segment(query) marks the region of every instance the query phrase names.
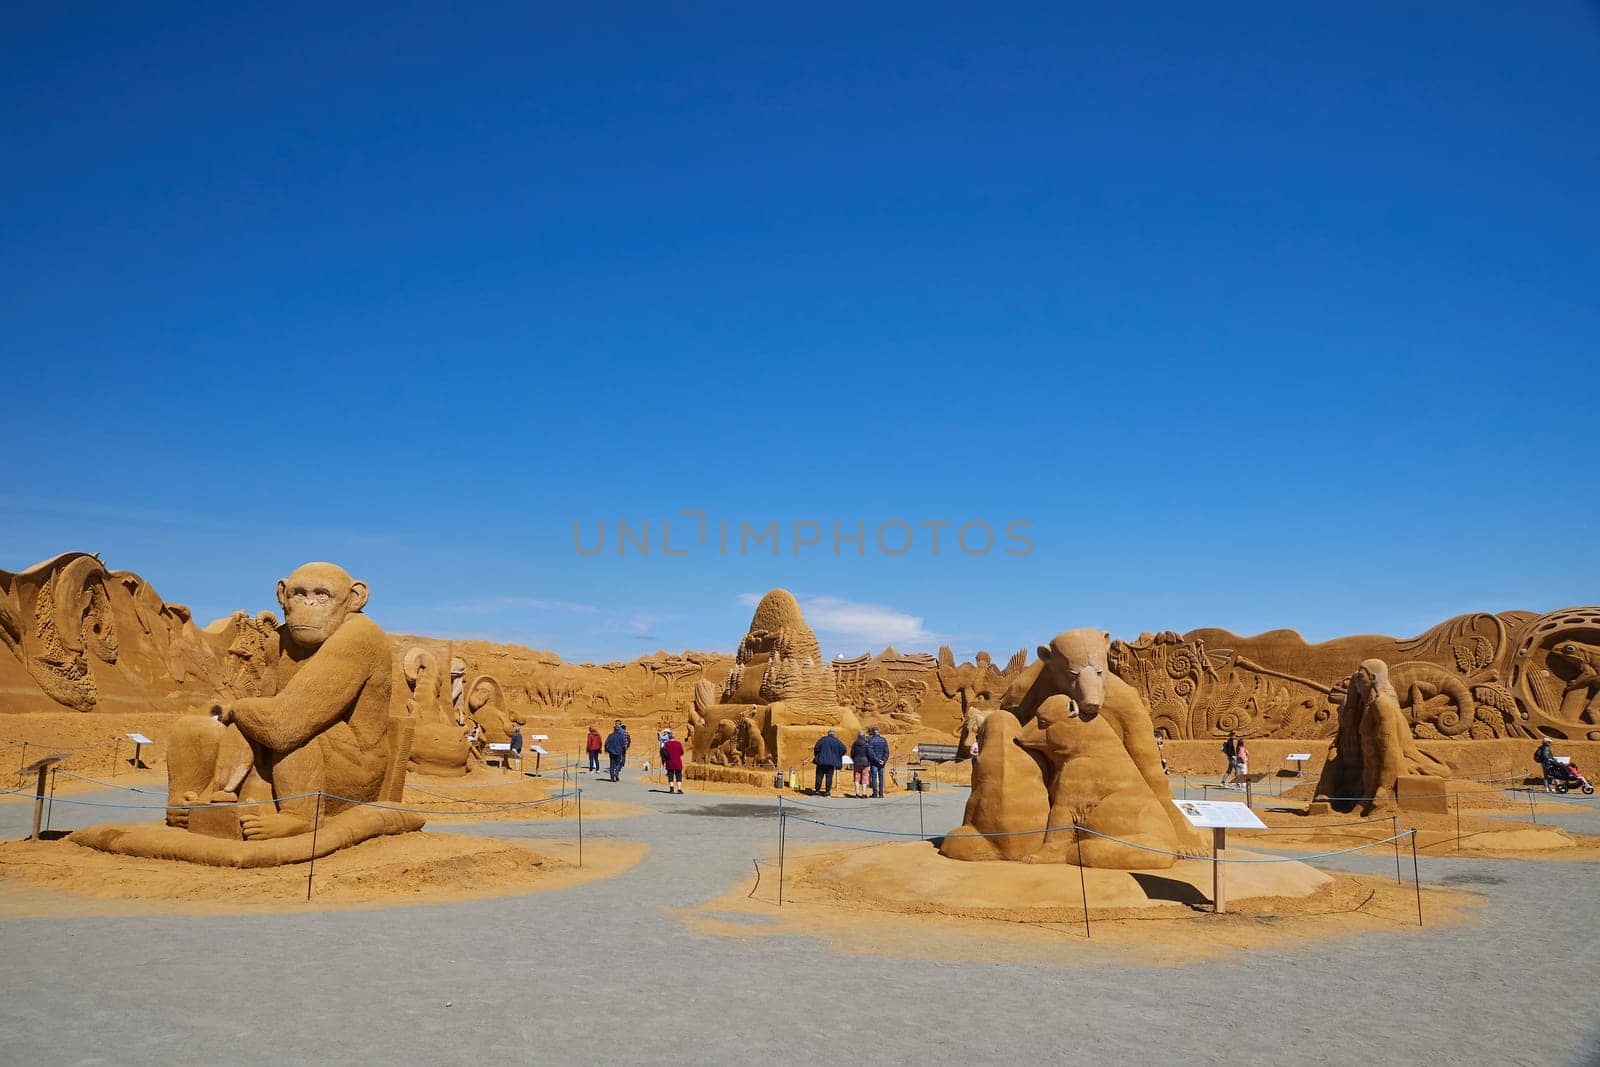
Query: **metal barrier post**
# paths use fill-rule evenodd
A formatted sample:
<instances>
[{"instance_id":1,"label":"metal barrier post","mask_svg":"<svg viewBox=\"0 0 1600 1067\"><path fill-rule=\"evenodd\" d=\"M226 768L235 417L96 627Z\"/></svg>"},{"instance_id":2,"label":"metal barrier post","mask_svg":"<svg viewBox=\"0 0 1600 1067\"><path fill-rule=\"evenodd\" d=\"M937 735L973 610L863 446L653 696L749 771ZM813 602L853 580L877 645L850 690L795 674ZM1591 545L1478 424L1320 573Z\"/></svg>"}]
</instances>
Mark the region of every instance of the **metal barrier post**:
<instances>
[{"instance_id":1,"label":"metal barrier post","mask_svg":"<svg viewBox=\"0 0 1600 1067\"><path fill-rule=\"evenodd\" d=\"M583 791L580 787L576 792L578 847L578 867L583 868L583 834L582 801Z\"/></svg>"},{"instance_id":2,"label":"metal barrier post","mask_svg":"<svg viewBox=\"0 0 1600 1067\"><path fill-rule=\"evenodd\" d=\"M784 892L785 859L786 837L786 826L787 814L780 810L779 817L779 873L778 906L782 907Z\"/></svg>"},{"instance_id":3,"label":"metal barrier post","mask_svg":"<svg viewBox=\"0 0 1600 1067\"><path fill-rule=\"evenodd\" d=\"M1394 844L1396 867L1396 876L1397 884L1401 884L1402 880L1401 871L1401 860L1399 840L1398 818L1397 814L1391 816L1392 822L1392 833L1394 840Z\"/></svg>"},{"instance_id":4,"label":"metal barrier post","mask_svg":"<svg viewBox=\"0 0 1600 1067\"><path fill-rule=\"evenodd\" d=\"M1420 877L1418 873L1416 843L1417 830L1413 828L1411 832L1411 845L1413 858L1414 876L1419 923L1420 928L1423 924L1423 917L1420 890Z\"/></svg>"},{"instance_id":5,"label":"metal barrier post","mask_svg":"<svg viewBox=\"0 0 1600 1067\"><path fill-rule=\"evenodd\" d=\"M313 829L313 833L306 891L306 899L310 902L312 895L312 881L314 874L314 867L316 856L316 846L317 836L320 825L320 817L323 799L323 795L319 790L317 797Z\"/></svg>"},{"instance_id":6,"label":"metal barrier post","mask_svg":"<svg viewBox=\"0 0 1600 1067\"><path fill-rule=\"evenodd\" d=\"M1091 938L1089 912L1087 900L1086 883L1082 855L1082 838L1075 825L1074 830L1077 845L1078 865L1080 876L1080 890L1083 904L1086 939Z\"/></svg>"}]
</instances>

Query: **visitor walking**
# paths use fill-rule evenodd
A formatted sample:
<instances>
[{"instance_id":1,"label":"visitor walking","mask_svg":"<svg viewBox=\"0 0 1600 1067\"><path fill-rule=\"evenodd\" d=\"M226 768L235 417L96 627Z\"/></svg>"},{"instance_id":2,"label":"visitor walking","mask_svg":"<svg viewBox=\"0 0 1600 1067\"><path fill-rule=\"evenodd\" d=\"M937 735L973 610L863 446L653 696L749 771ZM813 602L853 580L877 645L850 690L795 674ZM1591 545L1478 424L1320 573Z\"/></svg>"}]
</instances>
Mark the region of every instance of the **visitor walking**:
<instances>
[{"instance_id":1,"label":"visitor walking","mask_svg":"<svg viewBox=\"0 0 1600 1067\"><path fill-rule=\"evenodd\" d=\"M599 773L599 758L604 746L604 740L594 725L589 725L586 743L586 750L588 758L588 770L592 773Z\"/></svg>"},{"instance_id":2,"label":"visitor walking","mask_svg":"<svg viewBox=\"0 0 1600 1067\"><path fill-rule=\"evenodd\" d=\"M510 738L510 745L508 756L514 769L520 773L522 769L523 737L519 724L514 724Z\"/></svg>"},{"instance_id":3,"label":"visitor walking","mask_svg":"<svg viewBox=\"0 0 1600 1067\"><path fill-rule=\"evenodd\" d=\"M1546 737L1542 741L1534 756L1541 769L1544 791L1548 793L1554 792L1550 767L1554 757L1550 739Z\"/></svg>"},{"instance_id":4,"label":"visitor walking","mask_svg":"<svg viewBox=\"0 0 1600 1067\"><path fill-rule=\"evenodd\" d=\"M1170 770L1164 752L1164 734L1158 730L1154 735L1160 761L1164 775L1170 775Z\"/></svg>"},{"instance_id":5,"label":"visitor walking","mask_svg":"<svg viewBox=\"0 0 1600 1067\"><path fill-rule=\"evenodd\" d=\"M858 732L851 746L850 757L852 766L855 797L866 797L868 793L869 753L866 733Z\"/></svg>"},{"instance_id":6,"label":"visitor walking","mask_svg":"<svg viewBox=\"0 0 1600 1067\"><path fill-rule=\"evenodd\" d=\"M1226 787L1236 772L1236 754L1239 742L1236 733L1230 731L1228 737L1222 745L1222 751L1226 758L1226 766L1220 784Z\"/></svg>"},{"instance_id":7,"label":"visitor walking","mask_svg":"<svg viewBox=\"0 0 1600 1067\"><path fill-rule=\"evenodd\" d=\"M885 769L889 759L890 751L886 737L882 736L877 726L872 726L869 731L868 752L870 767L870 776L871 796L875 798L884 798L884 785Z\"/></svg>"},{"instance_id":8,"label":"visitor walking","mask_svg":"<svg viewBox=\"0 0 1600 1067\"><path fill-rule=\"evenodd\" d=\"M846 749L843 743L837 738L835 729L830 728L825 735L816 742L813 753L813 761L816 767L814 789L814 795L830 796L836 772L842 768Z\"/></svg>"},{"instance_id":9,"label":"visitor walking","mask_svg":"<svg viewBox=\"0 0 1600 1067\"><path fill-rule=\"evenodd\" d=\"M1249 768L1249 755L1246 743L1242 738L1237 743L1233 762L1234 766L1234 781L1233 788L1243 790L1248 780Z\"/></svg>"},{"instance_id":10,"label":"visitor walking","mask_svg":"<svg viewBox=\"0 0 1600 1067\"><path fill-rule=\"evenodd\" d=\"M671 731L663 731L664 740L661 745L661 761L666 773L666 777L669 793L683 794L684 749L682 743L674 738Z\"/></svg>"},{"instance_id":11,"label":"visitor walking","mask_svg":"<svg viewBox=\"0 0 1600 1067\"><path fill-rule=\"evenodd\" d=\"M617 782L626 759L629 741L626 731L619 719L614 725L613 731L606 739L604 748L609 760L609 774L611 782Z\"/></svg>"}]
</instances>

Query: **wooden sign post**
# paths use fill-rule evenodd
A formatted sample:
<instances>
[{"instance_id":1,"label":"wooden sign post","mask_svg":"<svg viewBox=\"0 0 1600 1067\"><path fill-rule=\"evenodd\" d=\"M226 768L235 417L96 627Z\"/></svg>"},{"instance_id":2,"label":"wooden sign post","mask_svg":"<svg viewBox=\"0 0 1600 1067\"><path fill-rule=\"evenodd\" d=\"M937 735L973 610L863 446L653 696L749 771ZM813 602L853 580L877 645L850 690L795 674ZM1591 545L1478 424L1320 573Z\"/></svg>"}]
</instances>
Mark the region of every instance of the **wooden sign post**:
<instances>
[{"instance_id":1,"label":"wooden sign post","mask_svg":"<svg viewBox=\"0 0 1600 1067\"><path fill-rule=\"evenodd\" d=\"M32 831L28 840L41 841L41 826L46 795L47 774L50 769L70 757L69 753L59 753L44 757L22 768L18 774L25 775L30 772L37 772L37 779Z\"/></svg>"}]
</instances>

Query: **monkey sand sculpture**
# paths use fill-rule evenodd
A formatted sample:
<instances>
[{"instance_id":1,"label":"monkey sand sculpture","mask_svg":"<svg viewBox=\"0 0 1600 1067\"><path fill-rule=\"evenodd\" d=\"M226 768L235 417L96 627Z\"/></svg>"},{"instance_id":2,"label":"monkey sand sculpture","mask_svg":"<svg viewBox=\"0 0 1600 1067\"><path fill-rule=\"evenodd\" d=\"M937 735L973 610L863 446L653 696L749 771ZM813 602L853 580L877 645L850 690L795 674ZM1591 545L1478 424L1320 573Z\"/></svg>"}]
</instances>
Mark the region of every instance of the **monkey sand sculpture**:
<instances>
[{"instance_id":1,"label":"monkey sand sculpture","mask_svg":"<svg viewBox=\"0 0 1600 1067\"><path fill-rule=\"evenodd\" d=\"M412 813L367 804L400 800L414 723L388 714L393 675L390 645L382 630L363 613L369 588L332 563L309 563L278 583L276 596L285 615L271 672L275 692L212 705L212 714L185 716L174 726L168 746L169 804L166 826L100 826L73 833L73 842L111 852L240 867L268 866L311 858L314 828L318 855L379 835L419 829L423 819Z\"/></svg>"},{"instance_id":2,"label":"monkey sand sculpture","mask_svg":"<svg viewBox=\"0 0 1600 1067\"><path fill-rule=\"evenodd\" d=\"M1316 789L1314 804L1327 806L1321 810L1359 810L1363 816L1388 811L1409 796L1428 807L1447 807L1444 784L1450 773L1446 764L1417 747L1384 660L1368 659L1362 662L1344 685L1345 695L1338 712L1338 731L1328 748L1328 756Z\"/></svg>"},{"instance_id":3,"label":"monkey sand sculpture","mask_svg":"<svg viewBox=\"0 0 1600 1067\"><path fill-rule=\"evenodd\" d=\"M1176 808L1161 765L1149 713L1136 692L1106 669L1110 635L1090 628L1063 632L1038 650L1039 661L1016 678L981 727L971 793L962 826L945 837L941 850L949 858L968 860L1010 859L1037 862L1077 862L1079 836L1083 836L1082 862L1087 866L1127 869L1162 869L1172 865L1175 852L1202 854L1205 845ZM1029 833L1058 826L1070 828L1056 833ZM1077 834L1071 825L1084 826L1096 834ZM1120 845L1097 834L1130 843Z\"/></svg>"}]
</instances>

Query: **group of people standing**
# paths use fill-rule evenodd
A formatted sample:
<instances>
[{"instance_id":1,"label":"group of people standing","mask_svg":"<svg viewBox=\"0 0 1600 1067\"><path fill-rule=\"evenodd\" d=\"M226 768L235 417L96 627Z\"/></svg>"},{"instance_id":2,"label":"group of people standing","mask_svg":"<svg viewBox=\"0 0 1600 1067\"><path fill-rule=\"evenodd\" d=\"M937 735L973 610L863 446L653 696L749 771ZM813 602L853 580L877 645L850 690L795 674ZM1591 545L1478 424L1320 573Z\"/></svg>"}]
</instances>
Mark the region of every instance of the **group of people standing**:
<instances>
[{"instance_id":1,"label":"group of people standing","mask_svg":"<svg viewBox=\"0 0 1600 1067\"><path fill-rule=\"evenodd\" d=\"M592 773L600 773L599 758L602 751L607 755L609 762L608 772L610 781L618 782L631 744L631 737L622 721L617 719L610 734L603 739L594 725L589 727L586 743L586 752L588 759L588 770Z\"/></svg>"},{"instance_id":2,"label":"group of people standing","mask_svg":"<svg viewBox=\"0 0 1600 1067\"><path fill-rule=\"evenodd\" d=\"M884 798L885 771L891 751L887 740L874 725L865 733L858 733L848 751L832 727L814 744L813 759L815 769L814 794L831 797L836 772L842 770L847 752L853 772L855 797Z\"/></svg>"}]
</instances>

